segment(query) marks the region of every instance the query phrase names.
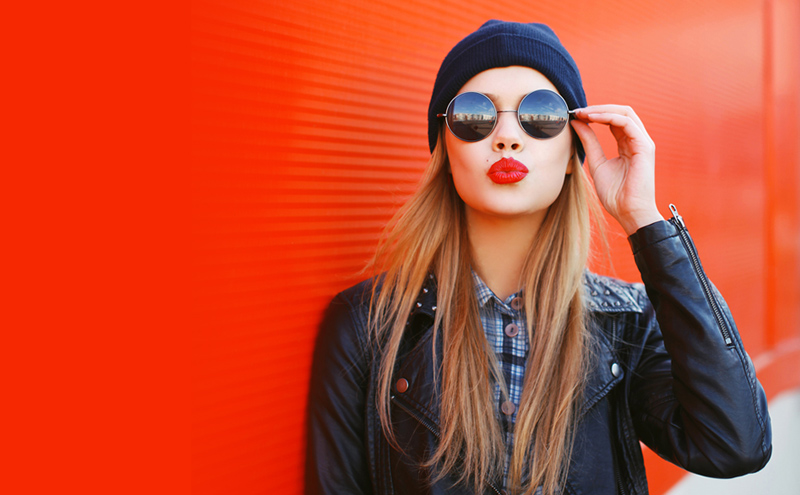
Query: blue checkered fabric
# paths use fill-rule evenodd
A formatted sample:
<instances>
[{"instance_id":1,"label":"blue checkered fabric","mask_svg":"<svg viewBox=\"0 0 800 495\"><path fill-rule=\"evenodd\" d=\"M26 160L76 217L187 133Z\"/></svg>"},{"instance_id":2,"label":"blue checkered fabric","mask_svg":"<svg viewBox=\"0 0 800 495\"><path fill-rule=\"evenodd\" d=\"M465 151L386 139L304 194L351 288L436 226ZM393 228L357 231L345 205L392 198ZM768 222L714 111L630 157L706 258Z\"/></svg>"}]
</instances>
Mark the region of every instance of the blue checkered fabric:
<instances>
[{"instance_id":1,"label":"blue checkered fabric","mask_svg":"<svg viewBox=\"0 0 800 495\"><path fill-rule=\"evenodd\" d=\"M501 368L509 394L508 398L503 397L500 383L495 384L495 410L505 434L506 454L503 483L505 489L511 452L513 448L514 434L514 426L522 392L526 361L529 350L529 343L526 328L526 318L520 292L511 295L505 301L501 301L474 271L472 272L482 325L489 344L494 351ZM507 400L514 404L513 412L509 414L503 411L503 404ZM516 333L511 325L517 325Z\"/></svg>"}]
</instances>

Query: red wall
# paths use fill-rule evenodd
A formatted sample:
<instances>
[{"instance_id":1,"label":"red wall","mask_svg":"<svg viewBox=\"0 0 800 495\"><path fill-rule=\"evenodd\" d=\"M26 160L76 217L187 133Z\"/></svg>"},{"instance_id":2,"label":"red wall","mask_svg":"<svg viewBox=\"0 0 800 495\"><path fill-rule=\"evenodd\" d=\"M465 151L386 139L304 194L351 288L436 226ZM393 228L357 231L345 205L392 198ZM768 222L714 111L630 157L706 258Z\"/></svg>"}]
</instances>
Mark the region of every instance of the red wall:
<instances>
[{"instance_id":1,"label":"red wall","mask_svg":"<svg viewBox=\"0 0 800 495\"><path fill-rule=\"evenodd\" d=\"M622 103L634 106L657 145L657 198L663 214L675 202L693 234L709 274L727 298L769 395L800 384L800 132L800 6L797 1L606 1L514 2L309 0L305 1L206 0L193 2L191 17L191 122L194 279L192 482L196 494L300 493L302 489L303 423L311 352L321 312L334 293L356 282L385 222L413 188L427 160L426 108L438 65L452 45L489 18L549 23L581 67L589 103ZM647 455L652 493L662 493L682 472ZM611 236L617 277L638 279L623 235Z\"/></svg>"}]
</instances>

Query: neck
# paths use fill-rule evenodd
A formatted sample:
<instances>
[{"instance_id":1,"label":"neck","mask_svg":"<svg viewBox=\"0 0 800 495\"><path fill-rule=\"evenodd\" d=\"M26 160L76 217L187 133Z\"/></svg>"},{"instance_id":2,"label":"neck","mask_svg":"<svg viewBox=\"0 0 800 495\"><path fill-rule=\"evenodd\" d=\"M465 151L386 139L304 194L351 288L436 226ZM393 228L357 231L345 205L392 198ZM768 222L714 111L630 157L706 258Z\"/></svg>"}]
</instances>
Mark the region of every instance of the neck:
<instances>
[{"instance_id":1,"label":"neck","mask_svg":"<svg viewBox=\"0 0 800 495\"><path fill-rule=\"evenodd\" d=\"M541 225L544 215L530 215L512 218L502 218L483 214L467 208L466 216L473 264L473 268L492 291L503 300L521 288L521 272L531 246Z\"/></svg>"}]
</instances>

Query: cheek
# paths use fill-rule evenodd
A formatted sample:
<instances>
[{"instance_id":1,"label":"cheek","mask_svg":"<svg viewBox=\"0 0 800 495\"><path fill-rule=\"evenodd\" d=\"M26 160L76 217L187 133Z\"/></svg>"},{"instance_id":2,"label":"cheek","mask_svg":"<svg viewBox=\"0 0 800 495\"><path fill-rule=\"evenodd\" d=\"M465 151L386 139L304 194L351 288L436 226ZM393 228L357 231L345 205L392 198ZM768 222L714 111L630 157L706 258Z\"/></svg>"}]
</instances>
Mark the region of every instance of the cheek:
<instances>
[{"instance_id":1,"label":"cheek","mask_svg":"<svg viewBox=\"0 0 800 495\"><path fill-rule=\"evenodd\" d=\"M561 134L552 140L551 154L551 158L559 163L563 163L566 167L570 162L570 160L574 152L574 145L572 133L566 131Z\"/></svg>"},{"instance_id":2,"label":"cheek","mask_svg":"<svg viewBox=\"0 0 800 495\"><path fill-rule=\"evenodd\" d=\"M453 182L457 192L463 200L466 196L471 196L473 192L479 187L480 178L480 174L475 165L470 163L469 160L462 156L450 156L450 171Z\"/></svg>"},{"instance_id":3,"label":"cheek","mask_svg":"<svg viewBox=\"0 0 800 495\"><path fill-rule=\"evenodd\" d=\"M564 176L570 174L572 171L571 163L574 152L572 138L571 140L567 134L566 139L558 139L562 136L555 138L544 146L540 147L538 151L533 157L533 162L539 164L548 176L559 175Z\"/></svg>"},{"instance_id":4,"label":"cheek","mask_svg":"<svg viewBox=\"0 0 800 495\"><path fill-rule=\"evenodd\" d=\"M454 137L448 132L445 141L447 151L449 166L448 168L453 177L454 182L456 186L463 185L470 180L470 177L475 175L476 169L480 169L480 163L476 156L478 156L477 150L470 149L471 144L473 147L475 143L466 143Z\"/></svg>"},{"instance_id":5,"label":"cheek","mask_svg":"<svg viewBox=\"0 0 800 495\"><path fill-rule=\"evenodd\" d=\"M451 163L455 160L458 160L461 153L461 146L463 142L454 137L446 128L441 132L444 132L444 142L445 148L448 158Z\"/></svg>"}]
</instances>

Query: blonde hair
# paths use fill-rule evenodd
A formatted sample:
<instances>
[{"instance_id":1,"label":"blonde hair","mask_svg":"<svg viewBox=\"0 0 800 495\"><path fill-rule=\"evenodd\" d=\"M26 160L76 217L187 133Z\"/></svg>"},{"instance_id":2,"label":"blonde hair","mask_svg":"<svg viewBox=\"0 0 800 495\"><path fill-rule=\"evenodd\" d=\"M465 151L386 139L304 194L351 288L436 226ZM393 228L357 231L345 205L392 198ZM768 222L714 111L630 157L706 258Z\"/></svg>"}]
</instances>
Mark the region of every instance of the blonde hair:
<instances>
[{"instance_id":1,"label":"blonde hair","mask_svg":"<svg viewBox=\"0 0 800 495\"><path fill-rule=\"evenodd\" d=\"M433 476L435 481L450 473L460 483L473 483L477 493L484 481L502 476L505 454L503 435L495 413L494 384L499 382L503 395L507 398L507 387L493 351L489 347L481 324L471 271L471 258L463 204L448 172L448 159L440 128L438 142L418 189L390 222L374 259L373 268L385 271L382 291L373 290L369 324L372 336L383 345L379 376L377 407L383 430L393 445L397 445L391 428L390 403L392 376L407 318L429 271L435 272L438 289L432 343L435 347L439 330L443 333L441 377L440 442L425 467L440 466ZM584 385L589 352L589 342L582 280L588 257L591 237L590 211L598 212L577 155L573 153L572 173L567 175L561 193L550 207L524 264L522 278L530 347L522 395L514 429L515 438L507 482L508 492L531 494L541 485L545 495L556 493L564 481L570 460L578 404ZM523 473L530 478L523 484Z\"/></svg>"}]
</instances>

